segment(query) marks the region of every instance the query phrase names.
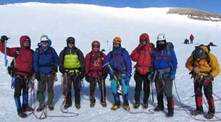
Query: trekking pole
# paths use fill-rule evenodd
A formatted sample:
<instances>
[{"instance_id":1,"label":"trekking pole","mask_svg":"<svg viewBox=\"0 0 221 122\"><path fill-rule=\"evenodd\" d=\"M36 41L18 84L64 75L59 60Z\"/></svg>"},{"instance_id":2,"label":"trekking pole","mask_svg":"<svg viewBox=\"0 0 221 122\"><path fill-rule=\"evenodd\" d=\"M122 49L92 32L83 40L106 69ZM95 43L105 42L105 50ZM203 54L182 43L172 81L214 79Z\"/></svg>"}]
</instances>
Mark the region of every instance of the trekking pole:
<instances>
[{"instance_id":1,"label":"trekking pole","mask_svg":"<svg viewBox=\"0 0 221 122\"><path fill-rule=\"evenodd\" d=\"M107 65L110 70L112 73L117 86L118 86L118 88L117 92L121 94L122 96L124 94L122 90L122 86L119 79L115 74L114 76L114 72L111 66L110 65L109 63L108 65Z\"/></svg>"}]
</instances>

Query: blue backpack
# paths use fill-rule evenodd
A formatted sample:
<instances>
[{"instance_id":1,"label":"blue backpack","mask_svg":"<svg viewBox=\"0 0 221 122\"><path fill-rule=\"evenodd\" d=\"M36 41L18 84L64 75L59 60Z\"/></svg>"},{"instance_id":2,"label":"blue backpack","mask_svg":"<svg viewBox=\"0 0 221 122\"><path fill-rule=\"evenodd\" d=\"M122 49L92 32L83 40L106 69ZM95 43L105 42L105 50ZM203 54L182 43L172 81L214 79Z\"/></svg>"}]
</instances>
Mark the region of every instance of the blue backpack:
<instances>
[{"instance_id":1,"label":"blue backpack","mask_svg":"<svg viewBox=\"0 0 221 122\"><path fill-rule=\"evenodd\" d=\"M176 58L174 54L174 46L171 42L167 42L166 50L165 48L162 53L160 53L157 51L152 55L155 55L154 64L155 68L158 68L156 69L161 68L159 69L163 68L166 68L171 67L172 69L174 68L174 64L172 64L173 59L174 60L173 58Z\"/></svg>"}]
</instances>

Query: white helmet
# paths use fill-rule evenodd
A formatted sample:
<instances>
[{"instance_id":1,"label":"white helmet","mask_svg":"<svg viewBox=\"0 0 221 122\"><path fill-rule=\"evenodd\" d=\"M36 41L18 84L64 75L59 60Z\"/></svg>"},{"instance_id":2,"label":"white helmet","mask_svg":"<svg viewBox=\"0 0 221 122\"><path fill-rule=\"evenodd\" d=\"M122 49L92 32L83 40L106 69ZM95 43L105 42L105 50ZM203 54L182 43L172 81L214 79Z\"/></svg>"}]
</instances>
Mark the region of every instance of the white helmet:
<instances>
[{"instance_id":1,"label":"white helmet","mask_svg":"<svg viewBox=\"0 0 221 122\"><path fill-rule=\"evenodd\" d=\"M40 37L40 41L49 41L50 40L47 35L43 35Z\"/></svg>"},{"instance_id":2,"label":"white helmet","mask_svg":"<svg viewBox=\"0 0 221 122\"><path fill-rule=\"evenodd\" d=\"M53 44L52 43L50 39L47 35L42 35L40 38L40 42L44 42L44 41L48 42L49 45Z\"/></svg>"},{"instance_id":3,"label":"white helmet","mask_svg":"<svg viewBox=\"0 0 221 122\"><path fill-rule=\"evenodd\" d=\"M161 33L159 35L158 33L157 40L160 41L166 40L166 38L165 34Z\"/></svg>"}]
</instances>

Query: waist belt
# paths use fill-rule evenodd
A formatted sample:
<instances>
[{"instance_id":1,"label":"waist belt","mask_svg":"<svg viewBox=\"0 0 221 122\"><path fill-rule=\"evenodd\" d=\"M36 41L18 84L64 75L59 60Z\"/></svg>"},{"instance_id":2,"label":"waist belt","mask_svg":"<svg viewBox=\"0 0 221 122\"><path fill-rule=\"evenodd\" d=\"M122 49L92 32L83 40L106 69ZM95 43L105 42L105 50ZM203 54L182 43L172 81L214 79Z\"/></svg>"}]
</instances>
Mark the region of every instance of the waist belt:
<instances>
[{"instance_id":1,"label":"waist belt","mask_svg":"<svg viewBox=\"0 0 221 122\"><path fill-rule=\"evenodd\" d=\"M171 70L171 68L166 68L164 69L159 69L156 71L160 74L169 73Z\"/></svg>"}]
</instances>

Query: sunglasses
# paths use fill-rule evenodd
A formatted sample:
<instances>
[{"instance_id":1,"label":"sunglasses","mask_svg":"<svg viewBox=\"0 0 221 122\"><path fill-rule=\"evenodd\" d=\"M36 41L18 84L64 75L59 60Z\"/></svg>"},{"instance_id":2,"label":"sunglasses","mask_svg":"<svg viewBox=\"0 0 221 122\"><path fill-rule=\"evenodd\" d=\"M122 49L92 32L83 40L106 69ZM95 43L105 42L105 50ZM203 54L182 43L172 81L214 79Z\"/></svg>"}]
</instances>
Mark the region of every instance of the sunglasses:
<instances>
[{"instance_id":1,"label":"sunglasses","mask_svg":"<svg viewBox=\"0 0 221 122\"><path fill-rule=\"evenodd\" d=\"M48 41L43 41L40 43L44 46L47 46L49 44Z\"/></svg>"},{"instance_id":2,"label":"sunglasses","mask_svg":"<svg viewBox=\"0 0 221 122\"><path fill-rule=\"evenodd\" d=\"M157 44L166 44L165 40L159 40L161 41L157 41Z\"/></svg>"},{"instance_id":3,"label":"sunglasses","mask_svg":"<svg viewBox=\"0 0 221 122\"><path fill-rule=\"evenodd\" d=\"M75 42L73 41L69 41L68 44L75 44Z\"/></svg>"}]
</instances>

